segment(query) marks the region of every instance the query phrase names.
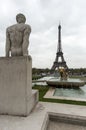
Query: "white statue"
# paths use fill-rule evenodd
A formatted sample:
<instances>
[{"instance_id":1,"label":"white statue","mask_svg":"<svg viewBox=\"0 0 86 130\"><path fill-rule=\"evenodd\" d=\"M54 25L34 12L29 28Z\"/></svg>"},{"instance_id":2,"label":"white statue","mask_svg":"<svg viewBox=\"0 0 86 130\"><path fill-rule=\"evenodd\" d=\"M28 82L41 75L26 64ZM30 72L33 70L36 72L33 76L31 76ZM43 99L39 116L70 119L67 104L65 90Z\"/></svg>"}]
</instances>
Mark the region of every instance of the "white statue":
<instances>
[{"instance_id":1,"label":"white statue","mask_svg":"<svg viewBox=\"0 0 86 130\"><path fill-rule=\"evenodd\" d=\"M11 53L11 56L28 56L28 51L29 41L29 37L31 32L31 28L30 25L25 24L26 19L24 15L22 14L18 14L16 17L17 24L11 26L7 28L6 33L6 57L9 57Z\"/></svg>"}]
</instances>

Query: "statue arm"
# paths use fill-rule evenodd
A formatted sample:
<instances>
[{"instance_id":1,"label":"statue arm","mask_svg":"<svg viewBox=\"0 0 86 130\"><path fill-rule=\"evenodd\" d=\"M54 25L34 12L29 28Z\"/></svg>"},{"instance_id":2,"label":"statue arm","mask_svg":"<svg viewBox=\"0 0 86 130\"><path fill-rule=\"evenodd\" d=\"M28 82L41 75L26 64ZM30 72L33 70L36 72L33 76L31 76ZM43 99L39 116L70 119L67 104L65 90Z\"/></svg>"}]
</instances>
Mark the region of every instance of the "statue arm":
<instances>
[{"instance_id":1,"label":"statue arm","mask_svg":"<svg viewBox=\"0 0 86 130\"><path fill-rule=\"evenodd\" d=\"M23 42L22 46L23 52L23 56L27 56L28 55L28 51L29 41L29 37L31 32L31 28L29 27L25 29L24 32Z\"/></svg>"},{"instance_id":2,"label":"statue arm","mask_svg":"<svg viewBox=\"0 0 86 130\"><path fill-rule=\"evenodd\" d=\"M6 32L6 57L9 57L10 45L10 39L9 34L7 29Z\"/></svg>"}]
</instances>

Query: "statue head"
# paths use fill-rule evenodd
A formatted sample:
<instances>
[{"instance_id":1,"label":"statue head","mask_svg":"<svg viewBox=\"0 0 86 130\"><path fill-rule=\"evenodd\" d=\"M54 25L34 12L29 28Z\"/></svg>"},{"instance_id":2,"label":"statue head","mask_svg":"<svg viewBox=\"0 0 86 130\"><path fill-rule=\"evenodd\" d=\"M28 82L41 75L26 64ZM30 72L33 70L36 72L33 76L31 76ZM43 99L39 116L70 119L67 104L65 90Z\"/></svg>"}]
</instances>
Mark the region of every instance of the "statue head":
<instances>
[{"instance_id":1,"label":"statue head","mask_svg":"<svg viewBox=\"0 0 86 130\"><path fill-rule=\"evenodd\" d=\"M16 15L16 19L17 23L25 23L26 21L26 17L22 14L20 13Z\"/></svg>"}]
</instances>

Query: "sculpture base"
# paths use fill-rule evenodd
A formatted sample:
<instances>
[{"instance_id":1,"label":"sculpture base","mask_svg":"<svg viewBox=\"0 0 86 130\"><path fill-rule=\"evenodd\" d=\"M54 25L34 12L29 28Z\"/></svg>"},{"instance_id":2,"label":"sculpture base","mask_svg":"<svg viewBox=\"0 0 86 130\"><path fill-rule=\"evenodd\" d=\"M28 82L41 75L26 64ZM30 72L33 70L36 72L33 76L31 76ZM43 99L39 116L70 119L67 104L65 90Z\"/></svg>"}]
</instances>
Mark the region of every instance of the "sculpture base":
<instances>
[{"instance_id":1,"label":"sculpture base","mask_svg":"<svg viewBox=\"0 0 86 130\"><path fill-rule=\"evenodd\" d=\"M32 61L30 56L26 57L21 56L19 57L11 57L7 58L7 57L0 58L0 114L7 114L14 115L27 116L30 112L36 103L37 103L38 99L38 95L37 91L33 92L32 91Z\"/></svg>"}]
</instances>

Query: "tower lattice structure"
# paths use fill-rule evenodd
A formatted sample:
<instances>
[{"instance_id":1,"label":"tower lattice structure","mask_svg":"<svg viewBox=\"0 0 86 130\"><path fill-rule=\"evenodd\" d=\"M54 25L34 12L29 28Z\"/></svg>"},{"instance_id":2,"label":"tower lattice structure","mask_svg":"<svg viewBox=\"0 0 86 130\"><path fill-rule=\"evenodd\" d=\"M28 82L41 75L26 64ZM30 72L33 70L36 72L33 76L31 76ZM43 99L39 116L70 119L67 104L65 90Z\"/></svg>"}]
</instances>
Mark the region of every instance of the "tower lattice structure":
<instances>
[{"instance_id":1,"label":"tower lattice structure","mask_svg":"<svg viewBox=\"0 0 86 130\"><path fill-rule=\"evenodd\" d=\"M53 71L57 70L56 69L56 68L63 67L66 69L68 69L68 67L65 60L64 59L64 58L62 50L61 39L61 25L59 23L58 30L58 44L57 49L56 58L51 69ZM59 60L60 57L60 62Z\"/></svg>"}]
</instances>

